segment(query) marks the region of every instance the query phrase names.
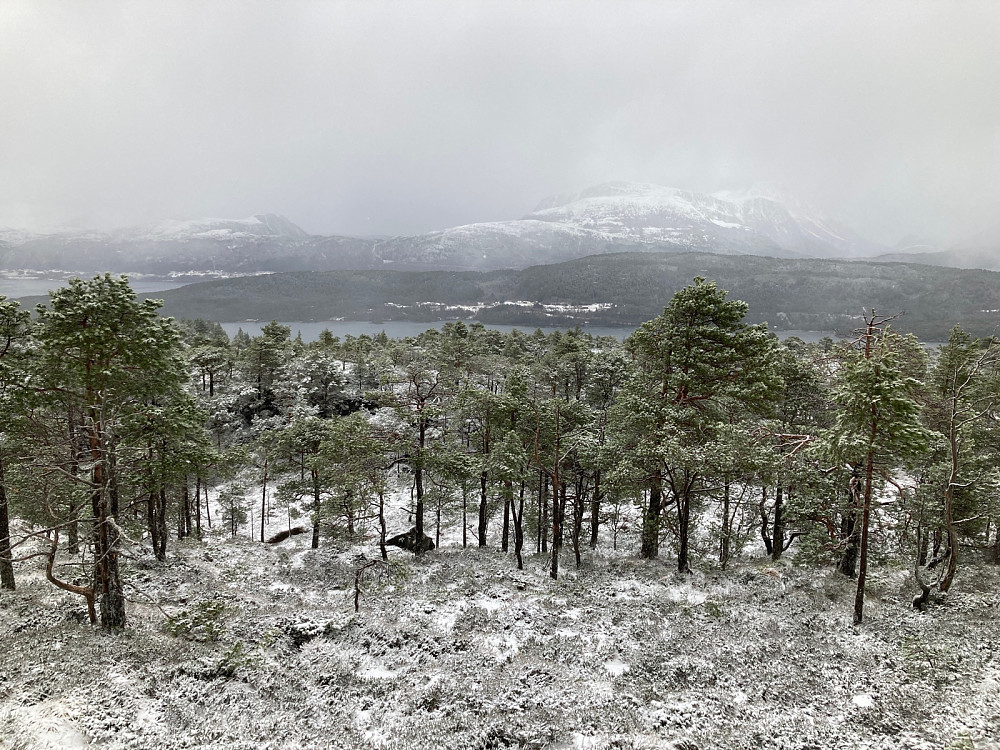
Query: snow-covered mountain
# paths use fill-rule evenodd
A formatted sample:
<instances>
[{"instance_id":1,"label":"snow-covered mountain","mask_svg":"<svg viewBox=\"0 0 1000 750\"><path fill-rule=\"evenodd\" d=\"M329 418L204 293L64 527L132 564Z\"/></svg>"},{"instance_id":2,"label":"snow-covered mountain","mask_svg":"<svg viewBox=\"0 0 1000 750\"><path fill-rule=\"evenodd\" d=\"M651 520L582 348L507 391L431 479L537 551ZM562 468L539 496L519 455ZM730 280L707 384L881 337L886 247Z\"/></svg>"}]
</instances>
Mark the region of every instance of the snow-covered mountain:
<instances>
[{"instance_id":1,"label":"snow-covered mountain","mask_svg":"<svg viewBox=\"0 0 1000 750\"><path fill-rule=\"evenodd\" d=\"M404 269L500 269L558 262L589 255L617 252L704 252L792 257L858 257L886 251L766 184L746 191L706 194L641 183L611 182L574 194L547 199L522 219L464 225L419 235L381 239L311 236L284 217L267 214L241 219L208 219L164 222L152 227L104 232L32 234L0 230L0 262L4 268L59 268L83 271L126 271L156 273L217 270L227 272L358 269L389 267Z\"/></svg>"},{"instance_id":2,"label":"snow-covered mountain","mask_svg":"<svg viewBox=\"0 0 1000 750\"><path fill-rule=\"evenodd\" d=\"M262 214L243 219L202 219L190 221L165 221L147 230L137 230L137 235L160 241L169 240L213 239L244 239L260 237L279 237L298 240L309 238L308 234L285 217L272 214Z\"/></svg>"},{"instance_id":3,"label":"snow-covered mountain","mask_svg":"<svg viewBox=\"0 0 1000 750\"><path fill-rule=\"evenodd\" d=\"M613 182L594 187L575 195L559 197L545 201L528 217L588 227L616 236L630 236L649 242L662 241L707 250L706 245L720 246L732 252L746 252L772 244L784 255L841 256L866 254L874 247L846 228L837 225L803 203L765 183L744 191L728 191L706 194L648 184Z\"/></svg>"},{"instance_id":4,"label":"snow-covered mountain","mask_svg":"<svg viewBox=\"0 0 1000 750\"><path fill-rule=\"evenodd\" d=\"M161 274L194 271L212 271L244 273L268 271L329 270L372 266L372 241L358 238L310 235L285 217L268 213L242 219L203 219L188 221L166 221L151 227L129 228L105 232L58 232L36 235L14 231L0 231L0 256L3 268L63 269L81 272L113 271Z\"/></svg>"},{"instance_id":5,"label":"snow-covered mountain","mask_svg":"<svg viewBox=\"0 0 1000 750\"><path fill-rule=\"evenodd\" d=\"M460 226L416 236L390 238L375 244L373 253L381 265L406 268L422 267L461 268L478 270L522 267L556 262L584 256L612 252L639 251L649 249L645 243L622 237L617 237L585 227L530 219L501 222L488 222Z\"/></svg>"},{"instance_id":6,"label":"snow-covered mountain","mask_svg":"<svg viewBox=\"0 0 1000 750\"><path fill-rule=\"evenodd\" d=\"M521 220L472 224L412 237L398 237L376 244L375 253L383 263L432 264L474 268L520 267L528 264L556 262L589 254L626 251L704 251L725 254L754 254L781 257L858 257L885 250L866 241L847 228L821 216L818 212L764 184L748 191L705 194L648 184L615 182L595 186L577 194L557 196L546 200Z\"/></svg>"}]
</instances>

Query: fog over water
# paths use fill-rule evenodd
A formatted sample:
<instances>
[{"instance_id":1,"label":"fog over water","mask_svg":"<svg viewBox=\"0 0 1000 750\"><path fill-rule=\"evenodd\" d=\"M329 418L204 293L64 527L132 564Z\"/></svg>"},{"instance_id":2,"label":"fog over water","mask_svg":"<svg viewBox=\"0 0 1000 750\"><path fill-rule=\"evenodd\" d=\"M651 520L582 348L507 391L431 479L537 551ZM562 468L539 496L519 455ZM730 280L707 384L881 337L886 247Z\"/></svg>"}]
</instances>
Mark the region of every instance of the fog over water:
<instances>
[{"instance_id":1,"label":"fog over water","mask_svg":"<svg viewBox=\"0 0 1000 750\"><path fill-rule=\"evenodd\" d=\"M835 215L843 215L871 238L890 243L909 233L948 243L995 221L1000 200L1000 54L1000 4L983 0L947 3L908 0L815 2L716 0L581 0L574 2L389 0L266 3L230 0L142 3L5 0L0 7L0 227L115 227L207 216L240 217L267 212L283 214L310 232L371 235L416 233L470 222L518 218L544 197L612 180L641 181L700 191L736 189L767 180Z\"/></svg>"}]
</instances>

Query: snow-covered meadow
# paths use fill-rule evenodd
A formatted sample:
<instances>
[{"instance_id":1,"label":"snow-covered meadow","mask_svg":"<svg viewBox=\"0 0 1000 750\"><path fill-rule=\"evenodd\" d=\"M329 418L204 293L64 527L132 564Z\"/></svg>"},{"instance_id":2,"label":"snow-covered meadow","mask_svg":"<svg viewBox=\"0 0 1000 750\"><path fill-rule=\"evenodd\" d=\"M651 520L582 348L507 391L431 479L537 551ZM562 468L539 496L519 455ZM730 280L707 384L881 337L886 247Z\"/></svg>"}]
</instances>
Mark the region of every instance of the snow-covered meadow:
<instances>
[{"instance_id":1,"label":"snow-covered meadow","mask_svg":"<svg viewBox=\"0 0 1000 750\"><path fill-rule=\"evenodd\" d=\"M947 603L920 614L909 607L913 588L902 568L877 568L869 583L868 620L859 629L851 626L853 583L829 571L747 559L723 573L704 560L690 577L673 573L669 561L642 563L628 544L586 552L578 570L567 553L559 581L550 579L545 556L527 556L524 571L496 547L462 549L452 525L440 549L420 557L392 548L390 577L364 581L357 614L354 610L356 555L378 556L372 539L351 547L310 549L308 533L269 546L216 528L202 541L173 542L166 564L139 550L126 567L130 625L124 635L108 636L87 625L82 599L50 587L37 566L21 565L18 591L0 594L0 743L9 748L539 748L989 748L1000 739L1000 567L966 567Z\"/></svg>"}]
</instances>

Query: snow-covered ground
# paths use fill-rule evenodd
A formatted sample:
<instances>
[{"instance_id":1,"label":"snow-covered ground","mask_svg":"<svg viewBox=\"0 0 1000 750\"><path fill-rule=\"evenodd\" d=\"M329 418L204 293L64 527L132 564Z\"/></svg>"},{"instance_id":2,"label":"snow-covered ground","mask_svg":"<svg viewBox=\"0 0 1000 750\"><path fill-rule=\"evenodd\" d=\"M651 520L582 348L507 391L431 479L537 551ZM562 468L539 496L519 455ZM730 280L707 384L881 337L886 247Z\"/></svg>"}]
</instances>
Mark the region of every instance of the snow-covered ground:
<instances>
[{"instance_id":1,"label":"snow-covered ground","mask_svg":"<svg viewBox=\"0 0 1000 750\"><path fill-rule=\"evenodd\" d=\"M550 580L543 556L527 556L525 570L517 571L512 554L447 545L420 558L392 549L393 579L367 583L354 613L354 550L310 549L308 533L271 546L214 532L203 542L175 543L166 564L144 556L128 563L130 627L123 635L106 636L80 621L82 600L51 587L36 569L21 568L18 591L0 593L0 744L13 748L365 748L986 748L1000 730L1000 617L1000 568L965 569L947 604L920 615L909 608L911 589L902 570L878 570L871 581L866 624L856 630L850 623L853 584L828 572L748 562L730 572L677 577L665 563L642 563L631 550L587 552L578 571L567 554L561 580Z\"/></svg>"}]
</instances>

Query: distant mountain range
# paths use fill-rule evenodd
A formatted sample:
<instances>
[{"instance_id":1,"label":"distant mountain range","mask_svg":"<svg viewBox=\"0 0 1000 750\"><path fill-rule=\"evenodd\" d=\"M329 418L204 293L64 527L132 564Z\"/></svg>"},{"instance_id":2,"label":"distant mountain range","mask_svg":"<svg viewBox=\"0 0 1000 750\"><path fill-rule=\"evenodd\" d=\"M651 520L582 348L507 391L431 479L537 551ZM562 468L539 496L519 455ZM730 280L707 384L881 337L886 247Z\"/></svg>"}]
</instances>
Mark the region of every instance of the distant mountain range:
<instances>
[{"instance_id":1,"label":"distant mountain range","mask_svg":"<svg viewBox=\"0 0 1000 750\"><path fill-rule=\"evenodd\" d=\"M243 219L204 219L192 221L167 221L153 227L122 229L109 232L64 232L36 234L0 229L0 269L60 269L87 273L104 271L161 274L196 272L245 273L366 267L372 266L372 241L360 238L312 236L284 217L265 214Z\"/></svg>"},{"instance_id":2,"label":"distant mountain range","mask_svg":"<svg viewBox=\"0 0 1000 750\"><path fill-rule=\"evenodd\" d=\"M164 222L156 226L101 232L61 232L42 234L0 229L0 268L60 269L84 272L106 271L163 274L193 271L230 273L387 268L451 270L489 270L558 262L590 255L621 252L704 252L792 257L860 257L888 251L770 187L710 195L646 184L616 182L593 187L578 194L549 198L522 219L464 225L419 235L380 239L310 235L284 217L266 214L239 220L215 219Z\"/></svg>"},{"instance_id":3,"label":"distant mountain range","mask_svg":"<svg viewBox=\"0 0 1000 750\"><path fill-rule=\"evenodd\" d=\"M724 255L757 255L784 258L848 258L877 257L879 261L913 262L960 267L1000 269L1000 230L978 236L961 248L939 250L922 245L906 247L921 253L899 252L870 241L838 222L766 184L741 192L700 193L647 184L611 182L575 194L550 197L521 219L464 225L418 235L383 238L310 235L285 217L265 213L245 219L208 219L164 222L156 226L110 231L34 233L0 229L0 269L58 269L86 273L105 271L157 274L217 272L221 274L390 268L401 270L479 270L514 269L601 254L627 252L708 252Z\"/></svg>"}]
</instances>

